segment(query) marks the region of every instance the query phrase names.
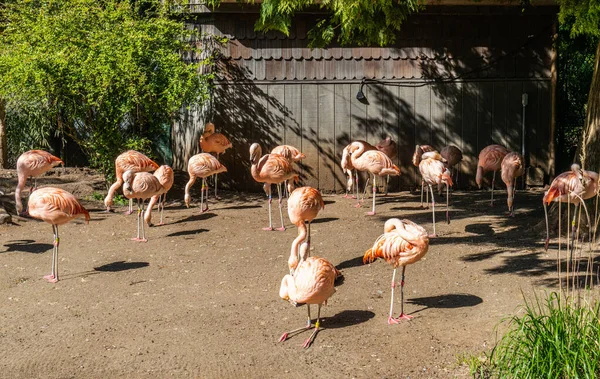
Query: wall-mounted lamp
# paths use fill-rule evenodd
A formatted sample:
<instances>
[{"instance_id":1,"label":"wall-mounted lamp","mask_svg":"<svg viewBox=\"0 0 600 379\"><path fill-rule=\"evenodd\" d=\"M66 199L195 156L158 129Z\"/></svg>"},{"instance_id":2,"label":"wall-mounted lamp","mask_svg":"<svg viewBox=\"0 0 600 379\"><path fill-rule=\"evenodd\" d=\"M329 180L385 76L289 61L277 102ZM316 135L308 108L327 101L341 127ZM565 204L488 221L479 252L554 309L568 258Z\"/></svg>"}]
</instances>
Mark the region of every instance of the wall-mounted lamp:
<instances>
[{"instance_id":1,"label":"wall-mounted lamp","mask_svg":"<svg viewBox=\"0 0 600 379\"><path fill-rule=\"evenodd\" d=\"M362 103L368 105L369 105L369 101L368 100L363 92L363 88L366 83L365 84L364 78L361 82L361 85L359 90L356 95L357 100Z\"/></svg>"}]
</instances>

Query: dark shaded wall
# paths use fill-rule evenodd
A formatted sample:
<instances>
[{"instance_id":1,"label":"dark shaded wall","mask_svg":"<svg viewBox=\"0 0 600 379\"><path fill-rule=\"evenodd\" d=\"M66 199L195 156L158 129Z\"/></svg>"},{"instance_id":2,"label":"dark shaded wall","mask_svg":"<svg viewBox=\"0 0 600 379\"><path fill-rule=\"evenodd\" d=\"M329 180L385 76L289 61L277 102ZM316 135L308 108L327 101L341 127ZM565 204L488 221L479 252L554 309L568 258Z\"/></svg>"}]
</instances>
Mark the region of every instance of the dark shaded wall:
<instances>
[{"instance_id":1,"label":"dark shaded wall","mask_svg":"<svg viewBox=\"0 0 600 379\"><path fill-rule=\"evenodd\" d=\"M396 163L402 168L402 176L392 179L392 189L404 189L415 186L419 178L410 161L415 144L430 144L439 149L451 143L462 149L465 158L460 167L459 187L473 186L478 152L490 143L500 143L513 150L521 151L522 125L522 93L528 94L528 104L525 109L527 153L530 165L548 174L553 166L550 138L552 108L551 99L552 33L556 8L544 7L523 14L515 7L431 7L427 12L410 17L394 46L382 48L354 47L309 50L306 33L316 16L298 17L289 38L277 33L260 34L253 31L254 14L215 14L199 28L231 38L223 50L212 105L204 118L212 120L220 131L228 135L235 147L221 158L230 171L222 179L227 185L240 190L260 190L249 174L248 147L253 142L260 142L264 153L281 143L295 145L307 155L301 166L302 183L327 191L342 191L344 182L339 162L343 147L353 139L364 139L374 144L389 134L398 141L400 153ZM368 79L362 89L366 96L368 105L355 99L363 78Z\"/></svg>"}]
</instances>

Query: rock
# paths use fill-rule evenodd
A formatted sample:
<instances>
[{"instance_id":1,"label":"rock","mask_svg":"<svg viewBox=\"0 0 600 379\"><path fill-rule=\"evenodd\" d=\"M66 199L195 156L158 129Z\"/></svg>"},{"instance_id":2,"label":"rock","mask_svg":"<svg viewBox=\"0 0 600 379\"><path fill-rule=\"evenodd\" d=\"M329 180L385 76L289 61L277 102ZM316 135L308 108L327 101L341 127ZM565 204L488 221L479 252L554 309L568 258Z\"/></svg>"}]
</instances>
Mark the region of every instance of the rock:
<instances>
[{"instance_id":1,"label":"rock","mask_svg":"<svg viewBox=\"0 0 600 379\"><path fill-rule=\"evenodd\" d=\"M0 224L12 223L12 219L10 214L8 214L4 208L0 207Z\"/></svg>"}]
</instances>

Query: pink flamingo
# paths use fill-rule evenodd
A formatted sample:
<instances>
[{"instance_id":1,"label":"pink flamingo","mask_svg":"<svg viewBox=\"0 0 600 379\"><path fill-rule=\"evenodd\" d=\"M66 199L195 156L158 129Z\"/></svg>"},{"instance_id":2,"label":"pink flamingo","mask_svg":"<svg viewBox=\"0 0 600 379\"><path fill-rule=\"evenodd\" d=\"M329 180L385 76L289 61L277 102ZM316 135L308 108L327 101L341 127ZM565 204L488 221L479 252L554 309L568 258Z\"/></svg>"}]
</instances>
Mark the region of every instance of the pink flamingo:
<instances>
[{"instance_id":1,"label":"pink flamingo","mask_svg":"<svg viewBox=\"0 0 600 379\"><path fill-rule=\"evenodd\" d=\"M375 206L376 190L377 186L376 181L376 177L379 176L389 175L396 176L400 175L400 170L383 152L376 150L364 151L364 145L359 143L355 148L350 148L350 157L352 165L354 168L360 171L369 171L373 176L373 198L372 211L367 213L370 215L376 215ZM350 145L356 145L354 143ZM360 206L359 202L357 205Z\"/></svg>"},{"instance_id":2,"label":"pink flamingo","mask_svg":"<svg viewBox=\"0 0 600 379\"><path fill-rule=\"evenodd\" d=\"M448 201L449 187L453 185L450 173L442 160L443 159L439 153L435 152L429 152L422 155L422 159L419 165L419 169L423 180L429 187L432 198L433 232L431 237L435 237L436 233L435 224L435 200L432 185L436 184L440 193L443 184L446 184L446 198L447 202L446 211L446 218L448 223L450 223L449 212L449 205Z\"/></svg>"},{"instance_id":3,"label":"pink flamingo","mask_svg":"<svg viewBox=\"0 0 600 379\"><path fill-rule=\"evenodd\" d=\"M320 329L320 313L322 305L327 303L327 301L336 291L334 287L334 281L339 272L330 262L323 258L313 257L308 257L300 262L293 276L286 274L282 280L279 294L281 298L289 302L295 306L307 305L308 318L306 326L301 328L286 332L280 337L279 342L287 340L290 335L311 329L311 325L310 304L318 304L318 314L313 333L304 342L303 347L308 348L312 343L316 335ZM307 244L303 244L301 248L301 255L306 256Z\"/></svg>"},{"instance_id":4,"label":"pink flamingo","mask_svg":"<svg viewBox=\"0 0 600 379\"><path fill-rule=\"evenodd\" d=\"M134 241L141 242L147 242L145 235L145 230L143 217L145 200L154 196L158 196L165 192L163 187L157 177L147 172L135 172L132 170L128 170L123 173L123 194L129 199L137 199L138 208L137 215L137 237L131 239ZM141 224L142 238L140 238L140 226Z\"/></svg>"},{"instance_id":5,"label":"pink flamingo","mask_svg":"<svg viewBox=\"0 0 600 379\"><path fill-rule=\"evenodd\" d=\"M412 162L414 166L418 168L422 158L422 154L429 152L438 152L432 146L428 145L415 145L415 151L412 158ZM421 184L421 208L423 208L424 188L424 182L422 179ZM428 198L429 194L429 190L425 193L426 199L427 208L429 208L429 202Z\"/></svg>"},{"instance_id":6,"label":"pink flamingo","mask_svg":"<svg viewBox=\"0 0 600 379\"><path fill-rule=\"evenodd\" d=\"M381 151L387 155L392 161L398 156L398 150L397 143L389 136L383 140L379 142L376 146L377 150ZM384 195L387 196L390 176L388 175L387 177Z\"/></svg>"},{"instance_id":7,"label":"pink flamingo","mask_svg":"<svg viewBox=\"0 0 600 379\"><path fill-rule=\"evenodd\" d=\"M405 314L403 306L404 298L403 288L404 288L405 271L406 265L414 263L418 261L425 255L428 250L429 244L429 238L424 228L408 220L400 220L395 217L386 221L384 225L384 233L377 238L371 249L367 250L363 258L364 264L373 262L379 258L383 259L394 267L391 289L391 300L388 324L398 324L400 320L409 320L414 317ZM402 268L401 279L400 283L401 287L401 312L398 318L393 318L394 290L396 285L395 278L397 269L400 265Z\"/></svg>"},{"instance_id":8,"label":"pink flamingo","mask_svg":"<svg viewBox=\"0 0 600 379\"><path fill-rule=\"evenodd\" d=\"M250 148L251 174L255 181L260 183L264 183L263 188L268 197L269 221L269 227L262 230L273 230L271 212L272 195L271 190L271 184L280 184L286 180L293 179L297 180L298 176L295 172L291 163L283 156L276 154L267 154L261 157L262 153L262 149L258 143L253 143ZM278 185L279 205L279 210L282 227L276 230L284 231L285 229L282 212L282 197L280 188ZM288 193L292 191L293 183L288 183Z\"/></svg>"},{"instance_id":9,"label":"pink flamingo","mask_svg":"<svg viewBox=\"0 0 600 379\"><path fill-rule=\"evenodd\" d=\"M213 123L209 122L206 125L203 133L199 141L202 152L209 153L216 153L218 161L221 153L224 153L227 149L232 147L232 143L228 139L226 136L221 133L215 133L215 127ZM215 198L220 199L217 194L217 189L218 185L217 180L218 176L215 174ZM207 194L208 197L208 191Z\"/></svg>"},{"instance_id":10,"label":"pink flamingo","mask_svg":"<svg viewBox=\"0 0 600 379\"><path fill-rule=\"evenodd\" d=\"M144 219L146 223L150 226L152 225L151 220L151 214L153 206L158 202L158 208L160 212L160 221L158 225L164 225L163 220L163 215L164 207L166 200L166 194L171 188L174 182L174 174L173 170L170 166L166 165L162 165L154 172L154 176L158 179L162 186L164 190L163 194L156 196L151 197L148 206L144 215Z\"/></svg>"},{"instance_id":11,"label":"pink flamingo","mask_svg":"<svg viewBox=\"0 0 600 379\"><path fill-rule=\"evenodd\" d=\"M354 168L351 161L351 152L357 149L359 144L362 144L364 151L378 150L377 148L365 141L361 140L355 140L349 144L343 149L341 161L341 166L343 170L344 175L348 177L347 181L345 198L354 198L358 199L358 194L359 190L358 185L358 171L355 172L355 180L353 177L353 172ZM356 188L356 197L348 195L348 192L352 192L352 188L354 179L356 183L355 190ZM365 186L365 192L366 190L366 184Z\"/></svg>"},{"instance_id":12,"label":"pink flamingo","mask_svg":"<svg viewBox=\"0 0 600 379\"><path fill-rule=\"evenodd\" d=\"M123 183L123 172L130 170L134 172L150 172L156 170L159 166L152 160L145 155L134 150L128 150L117 157L115 161L115 168L117 181L113 184L112 184L104 201L107 211L110 211L111 207L113 204L113 198L116 191ZM132 214L132 208L133 200L130 200L129 204L129 208L126 214Z\"/></svg>"},{"instance_id":13,"label":"pink flamingo","mask_svg":"<svg viewBox=\"0 0 600 379\"><path fill-rule=\"evenodd\" d=\"M479 188L481 189L482 182L484 174L489 171L493 171L493 175L491 193L491 201L490 205L493 206L494 197L493 199L496 171L500 170L502 161L509 152L504 146L493 144L482 149L479 155L476 178L476 182Z\"/></svg>"},{"instance_id":14,"label":"pink flamingo","mask_svg":"<svg viewBox=\"0 0 600 379\"><path fill-rule=\"evenodd\" d=\"M315 219L319 212L325 205L321 194L317 189L310 187L300 187L293 191L288 200L288 213L290 220L298 229L298 235L292 244L290 256L288 261L288 265L290 270L290 274L293 274L299 262L299 246L305 239L309 253L310 251L310 224ZM306 224L308 222L308 234Z\"/></svg>"},{"instance_id":15,"label":"pink flamingo","mask_svg":"<svg viewBox=\"0 0 600 379\"><path fill-rule=\"evenodd\" d=\"M37 183L36 178L56 166L60 164L64 165L63 161L59 158L43 150L30 150L20 155L17 161L17 169L18 183L15 192L15 199L17 214L22 214L23 207L21 197L21 191L26 186L27 178L32 177L34 181L33 187L29 191L30 193L37 188Z\"/></svg>"},{"instance_id":16,"label":"pink flamingo","mask_svg":"<svg viewBox=\"0 0 600 379\"><path fill-rule=\"evenodd\" d=\"M547 235L545 242L545 250L547 251L549 243L549 230L547 210L547 206L552 202L565 202L575 204L575 210L572 222L572 243L575 235L575 225L577 209L581 203L587 215L588 225L591 225L589 214L584 200L594 197L598 190L598 173L586 170L582 170L578 164L573 164L570 171L562 173L555 178L546 192L543 198ZM571 255L572 253L573 244L571 244Z\"/></svg>"},{"instance_id":17,"label":"pink flamingo","mask_svg":"<svg viewBox=\"0 0 600 379\"><path fill-rule=\"evenodd\" d=\"M451 171L455 171L452 168L462 161L463 157L462 152L459 148L453 145L448 145L441 149L440 154L446 161L446 165ZM458 181L458 169L456 172L456 178Z\"/></svg>"},{"instance_id":18,"label":"pink flamingo","mask_svg":"<svg viewBox=\"0 0 600 379\"><path fill-rule=\"evenodd\" d=\"M514 152L509 152L503 159L501 163L501 179L506 184L507 190L507 202L509 214L510 217L514 217L514 208L513 204L514 200L515 192L516 179L524 174L525 166L524 160L521 154Z\"/></svg>"},{"instance_id":19,"label":"pink flamingo","mask_svg":"<svg viewBox=\"0 0 600 379\"><path fill-rule=\"evenodd\" d=\"M49 187L45 187L37 190L30 195L28 204L30 216L37 219L44 221L52 225L53 229L54 239L53 245L52 268L51 274L44 276L48 281L54 283L59 281L58 270L58 258L59 239L58 226L66 223L82 215L88 223L90 219L88 211L82 206L72 194L59 188Z\"/></svg>"},{"instance_id":20,"label":"pink flamingo","mask_svg":"<svg viewBox=\"0 0 600 379\"><path fill-rule=\"evenodd\" d=\"M271 154L278 154L283 156L291 162L298 162L307 157L300 150L290 145L279 145L272 149ZM287 179L284 183L284 188L285 196L289 197L289 193L287 193ZM277 185L280 186L280 184Z\"/></svg>"},{"instance_id":21,"label":"pink flamingo","mask_svg":"<svg viewBox=\"0 0 600 379\"><path fill-rule=\"evenodd\" d=\"M190 178L185 188L185 192L184 201L187 207L189 208L191 197L189 193L190 189L195 182L197 178L202 178L201 195L201 213L208 211L208 186L206 182L206 177L227 171L227 168L220 163L218 159L207 153L201 153L191 157L188 163L188 171ZM205 210L204 206L204 193L206 190L207 206Z\"/></svg>"}]
</instances>

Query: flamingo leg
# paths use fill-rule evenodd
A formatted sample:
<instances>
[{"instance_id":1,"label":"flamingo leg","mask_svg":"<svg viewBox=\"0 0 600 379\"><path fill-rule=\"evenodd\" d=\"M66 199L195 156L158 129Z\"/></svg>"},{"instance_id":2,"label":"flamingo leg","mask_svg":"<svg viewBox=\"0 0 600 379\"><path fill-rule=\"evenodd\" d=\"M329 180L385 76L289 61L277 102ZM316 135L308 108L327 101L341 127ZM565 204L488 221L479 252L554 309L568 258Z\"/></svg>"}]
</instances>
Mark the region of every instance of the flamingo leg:
<instances>
[{"instance_id":1,"label":"flamingo leg","mask_svg":"<svg viewBox=\"0 0 600 379\"><path fill-rule=\"evenodd\" d=\"M360 201L364 201L367 193L367 190L370 179L370 177L368 177L366 182L365 185L363 193L362 200Z\"/></svg>"},{"instance_id":2,"label":"flamingo leg","mask_svg":"<svg viewBox=\"0 0 600 379\"><path fill-rule=\"evenodd\" d=\"M575 244L574 244L576 228L576 220L577 214L578 204L574 204L574 211L573 218L571 224L571 245L569 251L569 259L570 267L573 267L573 252Z\"/></svg>"},{"instance_id":3,"label":"flamingo leg","mask_svg":"<svg viewBox=\"0 0 600 379\"><path fill-rule=\"evenodd\" d=\"M286 227L285 229L283 218L282 209L282 197L281 188L279 184L278 187L278 194L279 210L281 223L281 227L276 229L280 231L285 231Z\"/></svg>"},{"instance_id":4,"label":"flamingo leg","mask_svg":"<svg viewBox=\"0 0 600 379\"><path fill-rule=\"evenodd\" d=\"M388 324L396 324L399 322L392 317L393 314L394 296L395 284L396 286L395 279L397 268L394 268L391 286L391 295L390 310L388 320Z\"/></svg>"},{"instance_id":5,"label":"flamingo leg","mask_svg":"<svg viewBox=\"0 0 600 379\"><path fill-rule=\"evenodd\" d=\"M491 202L490 206L493 206L494 200L494 193L495 179L496 171L494 171L493 174L492 184L491 195Z\"/></svg>"},{"instance_id":6,"label":"flamingo leg","mask_svg":"<svg viewBox=\"0 0 600 379\"><path fill-rule=\"evenodd\" d=\"M387 176L385 184L384 196L387 196L388 194L389 180L390 182L390 175L387 175Z\"/></svg>"},{"instance_id":7,"label":"flamingo leg","mask_svg":"<svg viewBox=\"0 0 600 379\"><path fill-rule=\"evenodd\" d=\"M549 229L548 214L546 202L543 201L544 211L545 215L546 227L547 236L545 240L545 251L547 251L549 246Z\"/></svg>"},{"instance_id":8,"label":"flamingo leg","mask_svg":"<svg viewBox=\"0 0 600 379\"><path fill-rule=\"evenodd\" d=\"M292 337L289 335L294 335L307 330L311 329L311 320L310 309L310 305L307 304L307 307L308 317L306 326L299 328L283 333L278 342L282 342L286 340L290 337Z\"/></svg>"},{"instance_id":9,"label":"flamingo leg","mask_svg":"<svg viewBox=\"0 0 600 379\"><path fill-rule=\"evenodd\" d=\"M58 270L57 266L58 262L57 260L59 243L58 225L52 225L53 229L54 240L53 242L52 265L51 274L44 276L44 280L45 279L52 283L56 283L59 279L58 278Z\"/></svg>"},{"instance_id":10,"label":"flamingo leg","mask_svg":"<svg viewBox=\"0 0 600 379\"><path fill-rule=\"evenodd\" d=\"M145 234L143 216L143 202L141 199L137 199L138 210L137 213L137 237L131 239L131 240L139 242L147 242L147 239L145 239ZM140 228L142 233L142 238L140 238Z\"/></svg>"},{"instance_id":11,"label":"flamingo leg","mask_svg":"<svg viewBox=\"0 0 600 379\"><path fill-rule=\"evenodd\" d=\"M516 179L515 179L512 185L513 187L513 189L510 213L509 215L510 217L514 217L514 200L516 192Z\"/></svg>"},{"instance_id":12,"label":"flamingo leg","mask_svg":"<svg viewBox=\"0 0 600 379\"><path fill-rule=\"evenodd\" d=\"M425 207L423 205L424 189L424 182L422 179L421 184L421 208Z\"/></svg>"},{"instance_id":13,"label":"flamingo leg","mask_svg":"<svg viewBox=\"0 0 600 379\"><path fill-rule=\"evenodd\" d=\"M450 224L449 207L449 186L447 182L446 184L446 198L447 202L446 211L446 216L447 224Z\"/></svg>"},{"instance_id":14,"label":"flamingo leg","mask_svg":"<svg viewBox=\"0 0 600 379\"><path fill-rule=\"evenodd\" d=\"M164 207L166 200L166 193L160 196L159 197L158 207L160 210L160 221L159 225L164 225L163 218Z\"/></svg>"},{"instance_id":15,"label":"flamingo leg","mask_svg":"<svg viewBox=\"0 0 600 379\"><path fill-rule=\"evenodd\" d=\"M431 200L432 205L432 209L433 225L433 234L429 236L431 237L436 237L436 231L435 212L435 200L433 190L431 185L429 183L429 189L431 193L432 201Z\"/></svg>"},{"instance_id":16,"label":"flamingo leg","mask_svg":"<svg viewBox=\"0 0 600 379\"><path fill-rule=\"evenodd\" d=\"M311 256L310 255L310 251L311 235L310 229L311 225L311 222L308 222L308 228L307 243L308 247L307 249L308 255L307 257Z\"/></svg>"},{"instance_id":17,"label":"flamingo leg","mask_svg":"<svg viewBox=\"0 0 600 379\"><path fill-rule=\"evenodd\" d=\"M426 200L426 208L429 209L429 192L426 188L425 190ZM425 185L423 181L423 186Z\"/></svg>"},{"instance_id":18,"label":"flamingo leg","mask_svg":"<svg viewBox=\"0 0 600 379\"><path fill-rule=\"evenodd\" d=\"M271 184L267 183L265 183L263 187L268 197L268 205L269 223L269 227L263 228L263 230L273 231L272 221L271 210L272 197L271 188Z\"/></svg>"},{"instance_id":19,"label":"flamingo leg","mask_svg":"<svg viewBox=\"0 0 600 379\"><path fill-rule=\"evenodd\" d=\"M133 199L129 199L129 203L128 210L125 212L124 213L125 215L129 215L133 213Z\"/></svg>"},{"instance_id":20,"label":"flamingo leg","mask_svg":"<svg viewBox=\"0 0 600 379\"><path fill-rule=\"evenodd\" d=\"M306 348L310 347L312 343L313 343L316 336L320 329L320 316L321 304L319 304L318 307L318 312L317 321L316 321L314 330L304 343L302 347Z\"/></svg>"},{"instance_id":21,"label":"flamingo leg","mask_svg":"<svg viewBox=\"0 0 600 379\"><path fill-rule=\"evenodd\" d=\"M357 203L355 206L356 208L361 207L361 205L359 199L359 183L358 170L355 170L355 183L356 195Z\"/></svg>"},{"instance_id":22,"label":"flamingo leg","mask_svg":"<svg viewBox=\"0 0 600 379\"><path fill-rule=\"evenodd\" d=\"M201 197L201 213L207 212L209 208L208 205L208 195L209 193L208 186L206 178L203 178L202 182ZM204 207L204 193L206 190L206 202L207 204L205 209Z\"/></svg>"},{"instance_id":23,"label":"flamingo leg","mask_svg":"<svg viewBox=\"0 0 600 379\"><path fill-rule=\"evenodd\" d=\"M373 184L372 188L373 196L372 211L367 213L369 215L374 215L376 214L375 209L376 194L377 188L376 181L376 177L377 176L373 175Z\"/></svg>"}]
</instances>

